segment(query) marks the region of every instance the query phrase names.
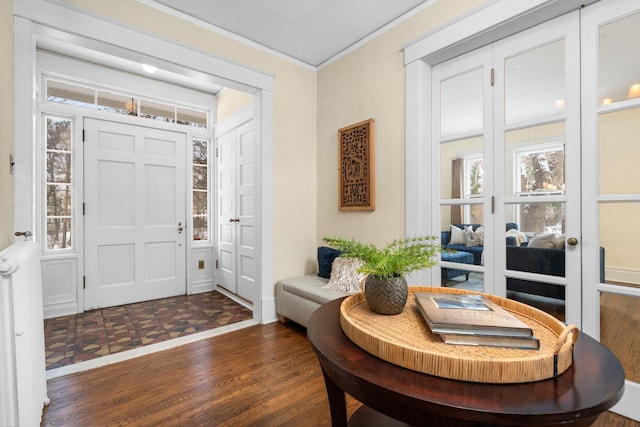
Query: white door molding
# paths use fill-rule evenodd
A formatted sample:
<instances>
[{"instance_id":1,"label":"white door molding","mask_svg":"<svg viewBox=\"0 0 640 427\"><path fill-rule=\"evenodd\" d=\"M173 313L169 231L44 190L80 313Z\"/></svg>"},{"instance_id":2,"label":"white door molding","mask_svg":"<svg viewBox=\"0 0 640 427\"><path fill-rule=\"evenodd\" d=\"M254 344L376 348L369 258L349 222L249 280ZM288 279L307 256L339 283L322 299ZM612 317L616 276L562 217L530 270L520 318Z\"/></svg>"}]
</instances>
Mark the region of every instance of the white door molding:
<instances>
[{"instance_id":1,"label":"white door molding","mask_svg":"<svg viewBox=\"0 0 640 427\"><path fill-rule=\"evenodd\" d=\"M258 150L255 155L260 159L258 163L256 210L257 256L259 260L259 300L254 303L254 319L262 323L276 322L272 259L273 240L272 223L272 193L273 98L274 80L273 76L135 29L89 15L62 5L42 0L23 0L14 4L14 67L15 71L14 94L14 113L16 173L15 178L15 229L34 229L35 219L35 202L36 132L34 115L37 111L35 79L35 55L37 46L45 44L49 47L77 45L88 55L91 51L140 62L152 60L172 68L168 69L204 85L213 83L255 94L254 112ZM180 58L179 64L174 58Z\"/></svg>"}]
</instances>

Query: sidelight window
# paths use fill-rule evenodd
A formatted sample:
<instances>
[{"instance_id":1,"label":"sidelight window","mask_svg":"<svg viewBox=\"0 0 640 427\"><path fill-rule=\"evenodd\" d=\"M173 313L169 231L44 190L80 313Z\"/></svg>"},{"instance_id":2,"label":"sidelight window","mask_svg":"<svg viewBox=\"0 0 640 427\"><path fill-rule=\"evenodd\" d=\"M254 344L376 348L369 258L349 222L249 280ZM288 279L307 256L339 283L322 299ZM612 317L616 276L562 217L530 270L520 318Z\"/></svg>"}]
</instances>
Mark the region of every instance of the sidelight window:
<instances>
[{"instance_id":1,"label":"sidelight window","mask_svg":"<svg viewBox=\"0 0 640 427\"><path fill-rule=\"evenodd\" d=\"M52 251L72 249L73 236L72 232L73 222L72 212L73 192L72 182L73 164L72 150L73 142L73 121L67 118L52 116L45 116L46 130L45 169L45 219L46 239L45 250Z\"/></svg>"},{"instance_id":2,"label":"sidelight window","mask_svg":"<svg viewBox=\"0 0 640 427\"><path fill-rule=\"evenodd\" d=\"M209 141L202 139L193 139L192 177L193 217L192 219L193 241L209 240L209 155Z\"/></svg>"}]
</instances>

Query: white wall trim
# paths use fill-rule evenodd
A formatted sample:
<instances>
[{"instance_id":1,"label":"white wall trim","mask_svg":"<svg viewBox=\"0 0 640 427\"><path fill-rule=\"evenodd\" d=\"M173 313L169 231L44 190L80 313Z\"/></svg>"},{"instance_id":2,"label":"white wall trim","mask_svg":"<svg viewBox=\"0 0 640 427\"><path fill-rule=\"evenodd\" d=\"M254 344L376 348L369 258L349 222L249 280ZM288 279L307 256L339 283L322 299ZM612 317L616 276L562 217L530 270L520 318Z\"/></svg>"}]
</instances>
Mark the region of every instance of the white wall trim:
<instances>
[{"instance_id":1,"label":"white wall trim","mask_svg":"<svg viewBox=\"0 0 640 427\"><path fill-rule=\"evenodd\" d=\"M423 60L432 66L514 34L559 16L563 14L595 2L599 0L520 0L516 1L504 0L495 0L482 7L450 23L420 37L404 46L405 65L417 60Z\"/></svg>"}]
</instances>

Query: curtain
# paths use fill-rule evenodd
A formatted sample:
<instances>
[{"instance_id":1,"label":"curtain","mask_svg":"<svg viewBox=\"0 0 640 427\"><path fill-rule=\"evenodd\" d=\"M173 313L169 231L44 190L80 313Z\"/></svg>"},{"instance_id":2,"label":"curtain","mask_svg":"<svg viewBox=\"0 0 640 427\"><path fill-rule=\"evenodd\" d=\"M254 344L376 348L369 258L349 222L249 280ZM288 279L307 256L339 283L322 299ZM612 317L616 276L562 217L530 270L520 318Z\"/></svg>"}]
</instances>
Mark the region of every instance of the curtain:
<instances>
[{"instance_id":1,"label":"curtain","mask_svg":"<svg viewBox=\"0 0 640 427\"><path fill-rule=\"evenodd\" d=\"M452 159L452 193L451 195L452 199L459 199L463 197L463 185L464 163L464 159ZM463 223L463 208L462 204L457 206L451 206L451 224L459 224Z\"/></svg>"}]
</instances>

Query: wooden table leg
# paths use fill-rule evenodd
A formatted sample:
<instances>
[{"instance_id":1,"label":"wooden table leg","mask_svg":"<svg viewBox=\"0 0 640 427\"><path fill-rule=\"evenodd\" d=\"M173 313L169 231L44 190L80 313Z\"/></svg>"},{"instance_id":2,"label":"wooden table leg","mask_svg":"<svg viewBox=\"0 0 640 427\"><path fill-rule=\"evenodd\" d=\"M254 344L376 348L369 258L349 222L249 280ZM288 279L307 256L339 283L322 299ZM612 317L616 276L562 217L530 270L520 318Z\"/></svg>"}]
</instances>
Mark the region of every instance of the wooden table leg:
<instances>
[{"instance_id":1,"label":"wooden table leg","mask_svg":"<svg viewBox=\"0 0 640 427\"><path fill-rule=\"evenodd\" d=\"M332 427L347 427L348 423L346 401L346 396L344 391L328 376L323 367L322 370L327 391L332 422Z\"/></svg>"}]
</instances>

